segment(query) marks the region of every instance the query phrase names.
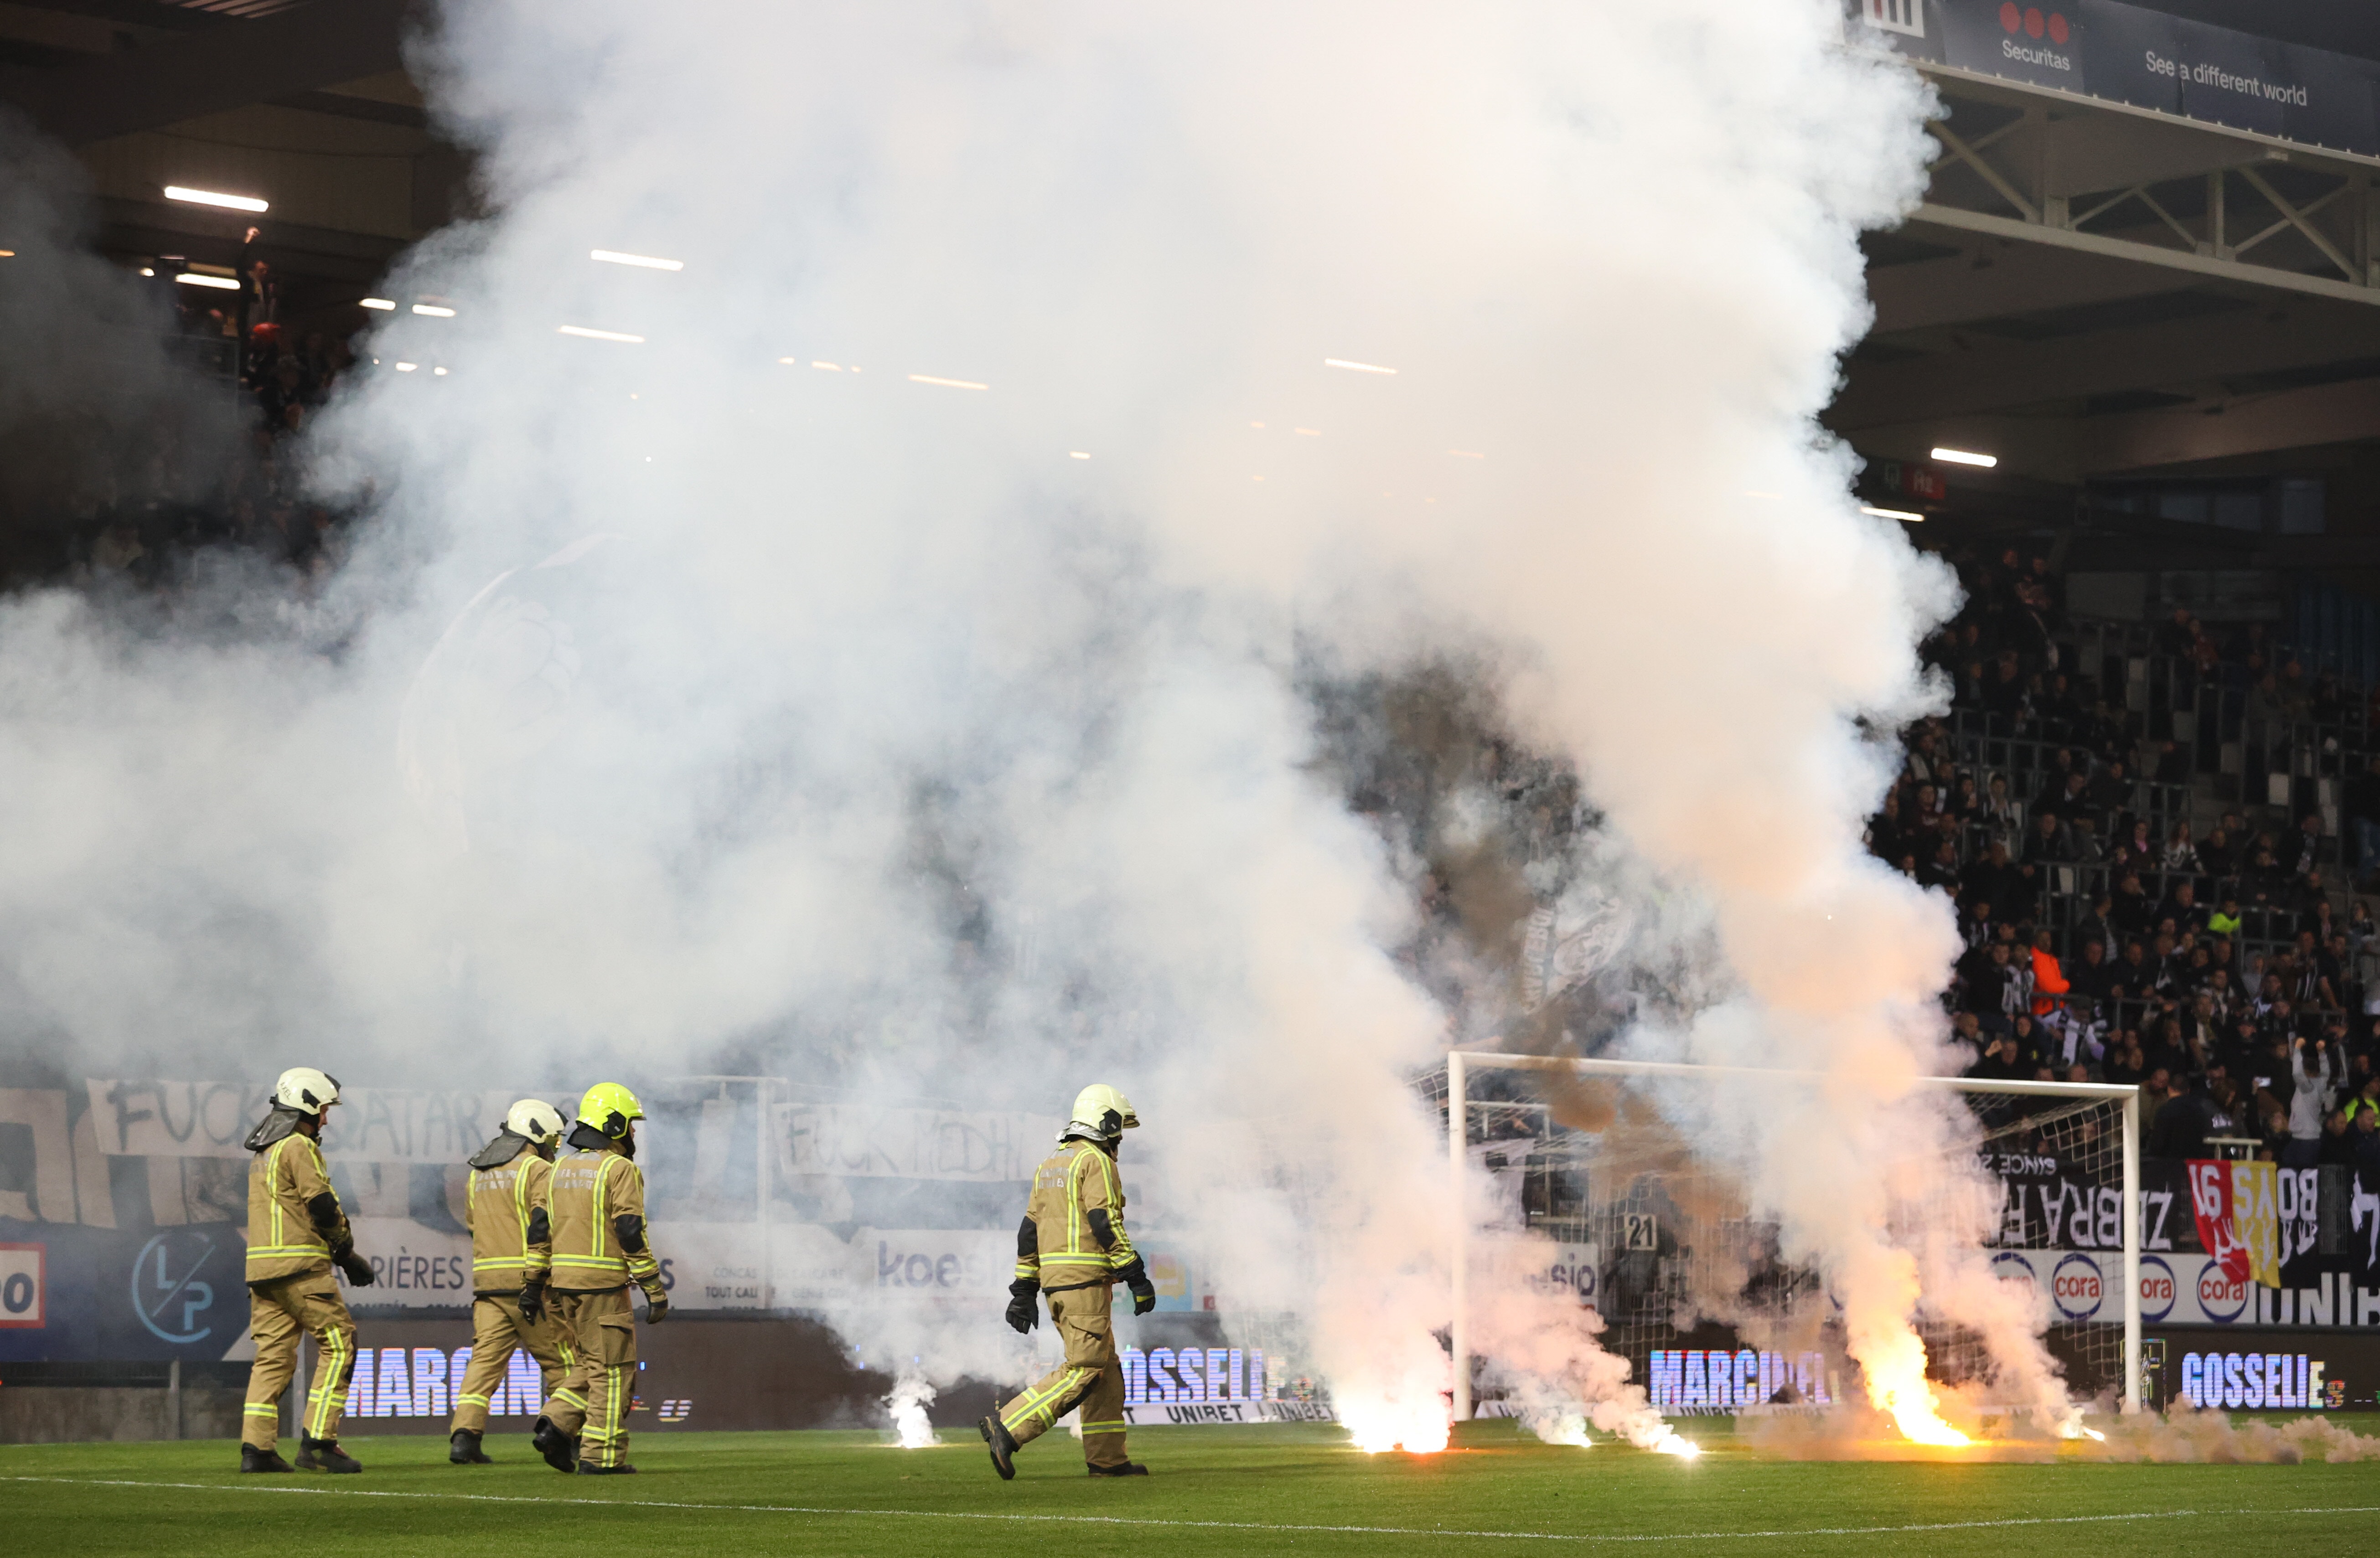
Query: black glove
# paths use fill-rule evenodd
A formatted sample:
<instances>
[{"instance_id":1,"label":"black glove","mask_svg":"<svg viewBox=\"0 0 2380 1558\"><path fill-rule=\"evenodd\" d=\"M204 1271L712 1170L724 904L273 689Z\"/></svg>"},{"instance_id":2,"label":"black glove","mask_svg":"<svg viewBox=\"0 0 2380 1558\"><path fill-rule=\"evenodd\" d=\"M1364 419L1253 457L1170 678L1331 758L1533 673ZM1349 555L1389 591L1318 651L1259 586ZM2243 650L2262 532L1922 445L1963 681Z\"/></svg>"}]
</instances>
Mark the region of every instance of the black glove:
<instances>
[{"instance_id":1,"label":"black glove","mask_svg":"<svg viewBox=\"0 0 2380 1558\"><path fill-rule=\"evenodd\" d=\"M1153 1284L1147 1275L1144 1262L1136 1256L1128 1265L1116 1269L1116 1278L1124 1284L1133 1296L1135 1315L1144 1315L1152 1311L1156 1306L1156 1294Z\"/></svg>"},{"instance_id":2,"label":"black glove","mask_svg":"<svg viewBox=\"0 0 2380 1558\"><path fill-rule=\"evenodd\" d=\"M1010 1284L1011 1298L1005 1311L1006 1322L1020 1335L1028 1334L1038 1325L1039 1318L1038 1302L1038 1286L1032 1278L1017 1278Z\"/></svg>"},{"instance_id":3,"label":"black glove","mask_svg":"<svg viewBox=\"0 0 2380 1558\"><path fill-rule=\"evenodd\" d=\"M333 1260L353 1286L361 1287L372 1286L376 1280L376 1275L369 1262L356 1252L351 1243L342 1245L333 1251Z\"/></svg>"},{"instance_id":4,"label":"black glove","mask_svg":"<svg viewBox=\"0 0 2380 1558\"><path fill-rule=\"evenodd\" d=\"M665 1291L656 1284L643 1288L649 1304L645 1321L649 1325L660 1323L668 1316L670 1306Z\"/></svg>"},{"instance_id":5,"label":"black glove","mask_svg":"<svg viewBox=\"0 0 2380 1558\"><path fill-rule=\"evenodd\" d=\"M519 1296L518 1310L523 1319L532 1324L540 1322L545 1313L544 1296L544 1284L541 1280L530 1279L525 1285Z\"/></svg>"}]
</instances>

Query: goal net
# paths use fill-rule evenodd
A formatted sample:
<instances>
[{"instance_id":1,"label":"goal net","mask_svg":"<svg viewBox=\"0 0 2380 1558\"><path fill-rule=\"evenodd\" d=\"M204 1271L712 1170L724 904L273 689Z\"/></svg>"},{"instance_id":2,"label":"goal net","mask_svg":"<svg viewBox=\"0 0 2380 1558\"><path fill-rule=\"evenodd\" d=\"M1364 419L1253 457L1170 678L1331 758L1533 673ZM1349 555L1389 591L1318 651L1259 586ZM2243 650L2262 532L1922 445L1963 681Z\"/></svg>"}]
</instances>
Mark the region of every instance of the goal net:
<instances>
[{"instance_id":1,"label":"goal net","mask_svg":"<svg viewBox=\"0 0 2380 1558\"><path fill-rule=\"evenodd\" d=\"M1499 1283L1570 1292L1602 1317L1604 1348L1623 1357L1666 1414L1831 1404L1849 1386L1836 1310L1816 1274L1781 1257L1778 1225L1758 1215L1732 1174L1704 1162L1665 1117L1653 1094L1749 1074L1683 1065L1455 1052L1422 1085L1463 1128L1449 1136L1451 1168L1472 1211L1456 1224L1453 1346L1456 1417L1502 1410L1493 1400L1474 1402L1472 1304ZM2131 1410L2140 1403L2135 1089L2112 1085L1928 1079L1925 1085L1955 1096L1973 1120L1972 1152L1999 1200L1985 1251L1994 1275L2032 1285L2047 1322L2044 1339L2075 1399L2119 1397ZM1931 1377L1993 1403L1994 1361L1983 1339L1920 1301L1918 1322ZM1903 1208L1912 1238L1952 1214L1921 1201Z\"/></svg>"}]
</instances>

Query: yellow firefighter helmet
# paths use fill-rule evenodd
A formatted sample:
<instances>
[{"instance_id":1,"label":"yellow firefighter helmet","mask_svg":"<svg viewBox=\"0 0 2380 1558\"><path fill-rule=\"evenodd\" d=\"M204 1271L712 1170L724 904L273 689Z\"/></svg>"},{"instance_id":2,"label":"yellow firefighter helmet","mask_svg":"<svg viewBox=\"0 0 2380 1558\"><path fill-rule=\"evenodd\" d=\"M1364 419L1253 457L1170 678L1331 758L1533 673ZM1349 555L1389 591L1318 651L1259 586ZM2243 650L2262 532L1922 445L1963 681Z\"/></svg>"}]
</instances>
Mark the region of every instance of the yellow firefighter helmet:
<instances>
[{"instance_id":1,"label":"yellow firefighter helmet","mask_svg":"<svg viewBox=\"0 0 2380 1558\"><path fill-rule=\"evenodd\" d=\"M578 1121L615 1141L627 1136L631 1123L645 1117L641 1105L634 1094L622 1084L604 1082L590 1088L584 1096L577 1114Z\"/></svg>"}]
</instances>

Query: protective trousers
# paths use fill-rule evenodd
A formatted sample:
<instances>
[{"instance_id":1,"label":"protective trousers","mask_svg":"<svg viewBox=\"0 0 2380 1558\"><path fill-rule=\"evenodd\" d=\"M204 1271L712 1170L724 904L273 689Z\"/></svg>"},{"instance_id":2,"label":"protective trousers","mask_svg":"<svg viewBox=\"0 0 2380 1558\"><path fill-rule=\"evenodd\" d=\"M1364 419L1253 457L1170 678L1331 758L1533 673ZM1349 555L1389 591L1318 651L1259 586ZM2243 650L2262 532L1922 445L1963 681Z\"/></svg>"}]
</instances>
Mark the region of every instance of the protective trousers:
<instances>
[{"instance_id":1,"label":"protective trousers","mask_svg":"<svg viewBox=\"0 0 2380 1558\"><path fill-rule=\"evenodd\" d=\"M633 1312L626 1287L601 1291L549 1290L545 1298L573 1355L570 1368L545 1405L542 1414L563 1431L579 1437L581 1461L605 1467L625 1463L629 1438L627 1421L638 1367Z\"/></svg>"},{"instance_id":2,"label":"protective trousers","mask_svg":"<svg viewBox=\"0 0 2380 1558\"><path fill-rule=\"evenodd\" d=\"M1089 1466L1119 1466L1127 1461L1123 1411L1124 1381L1111 1325L1111 1287L1104 1280L1098 1285L1046 1294L1052 1322L1065 1349L1062 1364L1002 1407L1001 1420L1020 1446L1039 1436L1066 1413L1079 1407L1085 1456Z\"/></svg>"},{"instance_id":3,"label":"protective trousers","mask_svg":"<svg viewBox=\"0 0 2380 1558\"><path fill-rule=\"evenodd\" d=\"M274 1449L278 1434L279 1403L295 1372L301 1335L312 1337L317 1347L317 1359L299 1430L304 1436L325 1441L336 1440L355 1363L355 1326L332 1274L326 1271L278 1278L251 1286L251 1333L257 1347L243 1413L242 1443L262 1450Z\"/></svg>"},{"instance_id":4,"label":"protective trousers","mask_svg":"<svg viewBox=\"0 0 2380 1558\"><path fill-rule=\"evenodd\" d=\"M541 1395L550 1396L572 1365L573 1354L567 1337L551 1313L533 1324L520 1314L517 1294L480 1294L473 1304L474 1336L469 1360L458 1391L449 1433L465 1431L485 1432L492 1396L504 1381L514 1351L526 1349L540 1365Z\"/></svg>"}]
</instances>

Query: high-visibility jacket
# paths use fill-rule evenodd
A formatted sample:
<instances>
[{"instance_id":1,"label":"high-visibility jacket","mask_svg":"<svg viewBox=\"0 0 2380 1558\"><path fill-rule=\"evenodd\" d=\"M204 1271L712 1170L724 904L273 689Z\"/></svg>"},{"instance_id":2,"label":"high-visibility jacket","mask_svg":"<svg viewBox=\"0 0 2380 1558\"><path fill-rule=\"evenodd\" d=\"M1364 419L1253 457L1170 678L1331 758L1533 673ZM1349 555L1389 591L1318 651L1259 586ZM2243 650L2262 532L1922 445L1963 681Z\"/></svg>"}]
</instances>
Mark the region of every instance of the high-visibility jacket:
<instances>
[{"instance_id":1,"label":"high-visibility jacket","mask_svg":"<svg viewBox=\"0 0 2380 1558\"><path fill-rule=\"evenodd\" d=\"M352 1231L329 1179L318 1141L311 1136L294 1131L255 1154L250 1169L245 1280L250 1284L331 1270L331 1250L352 1242Z\"/></svg>"},{"instance_id":2,"label":"high-visibility jacket","mask_svg":"<svg viewBox=\"0 0 2380 1558\"><path fill-rule=\"evenodd\" d=\"M645 1187L640 1168L621 1152L608 1149L571 1151L552 1167L548 1191L551 1214L551 1287L577 1291L611 1291L633 1282L651 1291L660 1282L659 1263L649 1244L645 1222Z\"/></svg>"},{"instance_id":3,"label":"high-visibility jacket","mask_svg":"<svg viewBox=\"0 0 2380 1558\"><path fill-rule=\"evenodd\" d=\"M1026 1214L1018 1232L1016 1278L1037 1280L1045 1293L1113 1282L1117 1274L1140 1260L1122 1220L1125 1201L1114 1159L1098 1143L1078 1138L1062 1141L1055 1153L1038 1165Z\"/></svg>"},{"instance_id":4,"label":"high-visibility jacket","mask_svg":"<svg viewBox=\"0 0 2380 1558\"><path fill-rule=\"evenodd\" d=\"M516 1294L532 1275L542 1281L552 1266L550 1185L553 1165L532 1148L525 1146L512 1161L495 1168L471 1171L464 1217L471 1238L474 1292L485 1294Z\"/></svg>"}]
</instances>

